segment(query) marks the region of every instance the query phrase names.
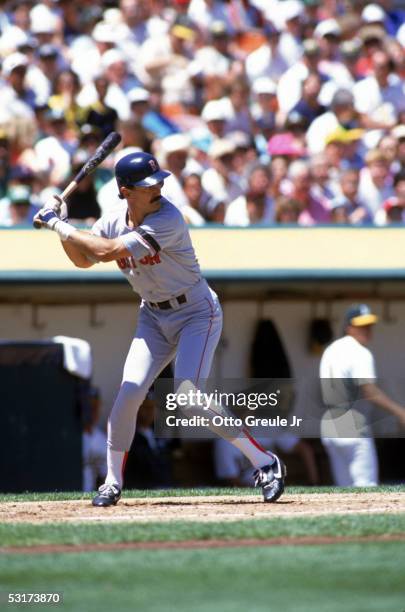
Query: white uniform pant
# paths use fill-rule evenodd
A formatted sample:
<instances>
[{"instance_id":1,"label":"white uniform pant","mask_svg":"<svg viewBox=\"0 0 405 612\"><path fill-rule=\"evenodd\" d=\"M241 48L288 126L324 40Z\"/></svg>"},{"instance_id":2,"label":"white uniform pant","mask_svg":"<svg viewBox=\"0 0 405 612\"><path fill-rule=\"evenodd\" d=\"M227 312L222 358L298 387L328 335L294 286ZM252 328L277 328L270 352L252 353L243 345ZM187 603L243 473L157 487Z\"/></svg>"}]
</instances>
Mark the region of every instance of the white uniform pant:
<instances>
[{"instance_id":1,"label":"white uniform pant","mask_svg":"<svg viewBox=\"0 0 405 612\"><path fill-rule=\"evenodd\" d=\"M376 486L378 482L378 460L374 440L371 438L322 438L322 442L327 452L330 462L334 483L338 486L347 487L351 486L358 487Z\"/></svg>"},{"instance_id":2,"label":"white uniform pant","mask_svg":"<svg viewBox=\"0 0 405 612\"><path fill-rule=\"evenodd\" d=\"M216 295L203 280L198 287L187 294L188 299L186 303L167 310L161 310L142 303L137 329L125 363L121 387L110 416L108 427L108 445L113 450L126 452L130 448L135 431L137 412L154 380L167 364L175 358L175 380L190 380L197 386L199 381L208 378L215 350L221 334L222 326L222 310Z\"/></svg>"}]
</instances>

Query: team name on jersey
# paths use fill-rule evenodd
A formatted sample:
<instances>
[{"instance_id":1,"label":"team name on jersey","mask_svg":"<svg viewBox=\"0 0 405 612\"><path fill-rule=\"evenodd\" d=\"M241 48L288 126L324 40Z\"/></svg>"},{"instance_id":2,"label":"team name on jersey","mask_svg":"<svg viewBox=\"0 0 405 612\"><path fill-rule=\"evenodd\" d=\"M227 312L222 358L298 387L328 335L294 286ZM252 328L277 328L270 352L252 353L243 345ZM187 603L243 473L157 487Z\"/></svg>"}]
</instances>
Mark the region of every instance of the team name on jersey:
<instances>
[{"instance_id":1,"label":"team name on jersey","mask_svg":"<svg viewBox=\"0 0 405 612\"><path fill-rule=\"evenodd\" d=\"M131 257L123 258L116 260L118 266L121 270L128 269L134 269L138 267L132 255ZM161 260L159 254L157 252L154 256L148 255L140 259L138 263L144 265L148 265L152 266L156 264L160 264Z\"/></svg>"}]
</instances>

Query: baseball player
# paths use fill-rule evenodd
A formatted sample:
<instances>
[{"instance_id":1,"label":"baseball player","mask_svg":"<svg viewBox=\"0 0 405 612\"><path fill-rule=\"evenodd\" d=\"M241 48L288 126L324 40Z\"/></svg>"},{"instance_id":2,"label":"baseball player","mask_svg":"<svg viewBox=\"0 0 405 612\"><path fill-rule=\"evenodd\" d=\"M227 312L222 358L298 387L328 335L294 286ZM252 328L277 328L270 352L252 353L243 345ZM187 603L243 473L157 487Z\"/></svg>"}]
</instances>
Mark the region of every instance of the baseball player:
<instances>
[{"instance_id":1,"label":"baseball player","mask_svg":"<svg viewBox=\"0 0 405 612\"><path fill-rule=\"evenodd\" d=\"M335 341L325 350L320 363L320 371L322 398L327 409L321 423L321 440L328 454L335 483L339 486L375 486L378 482L378 464L377 455L367 412L367 406L362 400L370 401L399 419L400 424L405 427L405 409L387 396L376 384L376 373L373 355L367 347L371 341L373 328L378 319L364 303L350 307L346 314L344 324L345 332L343 337Z\"/></svg>"},{"instance_id":2,"label":"baseball player","mask_svg":"<svg viewBox=\"0 0 405 612\"><path fill-rule=\"evenodd\" d=\"M37 216L41 223L58 234L67 255L77 267L87 268L98 262L115 261L133 288L142 297L137 328L125 363L121 386L108 421L107 477L93 501L94 506L113 506L120 500L126 456L135 432L137 412L153 382L163 368L175 358L175 380L190 381L196 386L209 375L213 357L222 330L222 312L218 297L202 277L185 221L177 208L160 194L164 180L170 173L160 169L158 162L152 155L136 151L121 158L114 167L120 198L126 200L127 205L104 215L95 223L91 233L79 230L62 219L65 204L59 200L41 209ZM254 476L256 486L261 486L265 502L275 502L284 490L285 467L278 457L262 448L247 430L229 432L215 426L211 419L218 413L201 409L201 414L210 419L210 428L240 449L255 469Z\"/></svg>"}]
</instances>

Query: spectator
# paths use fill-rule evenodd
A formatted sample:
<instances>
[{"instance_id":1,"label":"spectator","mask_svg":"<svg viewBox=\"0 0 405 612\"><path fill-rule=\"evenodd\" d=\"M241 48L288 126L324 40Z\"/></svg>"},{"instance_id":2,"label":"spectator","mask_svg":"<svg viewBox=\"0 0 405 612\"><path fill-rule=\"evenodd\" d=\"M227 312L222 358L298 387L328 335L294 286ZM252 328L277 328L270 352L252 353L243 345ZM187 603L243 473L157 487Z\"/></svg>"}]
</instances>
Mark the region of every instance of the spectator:
<instances>
[{"instance_id":1,"label":"spectator","mask_svg":"<svg viewBox=\"0 0 405 612\"><path fill-rule=\"evenodd\" d=\"M189 203L182 209L183 215L190 224L197 225L204 225L205 222L211 220L212 211L216 206L216 202L214 202L207 192L203 189L200 175L196 173L191 173L183 177L182 181L183 189Z\"/></svg>"},{"instance_id":2,"label":"spectator","mask_svg":"<svg viewBox=\"0 0 405 612\"><path fill-rule=\"evenodd\" d=\"M230 108L229 113L229 118L225 127L225 134L237 130L244 132L247 134L251 134L252 130L252 123L249 105L249 89L247 84L240 77L230 84L230 91L228 99Z\"/></svg>"},{"instance_id":3,"label":"spectator","mask_svg":"<svg viewBox=\"0 0 405 612\"><path fill-rule=\"evenodd\" d=\"M35 94L33 90L28 88L25 81L28 67L28 59L23 53L15 52L5 58L2 65L2 72L6 82L7 87L1 94L2 99L14 105L18 101L22 109L29 107L24 111L26 116L31 117L32 115L29 110L34 108L35 104Z\"/></svg>"},{"instance_id":4,"label":"spectator","mask_svg":"<svg viewBox=\"0 0 405 612\"><path fill-rule=\"evenodd\" d=\"M231 44L232 40L227 29L227 24L223 21L213 21L209 28L209 35L207 38L207 44L196 50L193 61L190 63L189 70L190 74L195 78L201 79L203 84L205 80L213 76L218 76L224 79L225 84L233 81L236 76L242 72L236 61L236 58L232 51Z\"/></svg>"},{"instance_id":5,"label":"spectator","mask_svg":"<svg viewBox=\"0 0 405 612\"><path fill-rule=\"evenodd\" d=\"M280 109L286 114L298 103L301 98L303 81L306 79L310 72L314 72L318 73L324 78L321 73L319 68L319 64L321 57L321 52L319 44L315 39L307 39L303 45L303 56L287 70L281 77L278 83L277 96Z\"/></svg>"},{"instance_id":6,"label":"spectator","mask_svg":"<svg viewBox=\"0 0 405 612\"><path fill-rule=\"evenodd\" d=\"M67 69L57 73L54 83L53 92L48 101L48 106L53 110L63 112L65 117L70 139L74 140L77 134L78 128L82 115L82 109L78 103L77 99L80 89L80 83L78 75L72 70Z\"/></svg>"},{"instance_id":7,"label":"spectator","mask_svg":"<svg viewBox=\"0 0 405 612\"><path fill-rule=\"evenodd\" d=\"M287 178L289 165L292 159L289 156L281 154L272 155L270 166L271 174L272 178L270 188L270 192L274 200L284 193L285 189L285 184L288 183Z\"/></svg>"},{"instance_id":8,"label":"spectator","mask_svg":"<svg viewBox=\"0 0 405 612\"><path fill-rule=\"evenodd\" d=\"M225 138L234 144L235 148L233 162L234 169L237 174L244 178L241 180L245 181L245 176L248 169L256 162L258 157L256 147L252 137L244 132L238 131L228 132Z\"/></svg>"},{"instance_id":9,"label":"spectator","mask_svg":"<svg viewBox=\"0 0 405 612\"><path fill-rule=\"evenodd\" d=\"M398 77L393 72L393 64L386 52L378 51L372 57L372 74L355 85L353 89L356 109L360 114L363 127L369 130L380 130L393 128L401 111L405 110L405 98L403 92L403 84ZM374 143L381 134L377 131L377 135L369 135L373 140L369 142Z\"/></svg>"},{"instance_id":10,"label":"spectator","mask_svg":"<svg viewBox=\"0 0 405 612\"><path fill-rule=\"evenodd\" d=\"M335 186L331 176L330 168L330 164L326 155L324 154L319 154L314 156L310 160L310 165L312 181L312 192L316 197L325 201L329 201L333 199Z\"/></svg>"},{"instance_id":11,"label":"spectator","mask_svg":"<svg viewBox=\"0 0 405 612\"><path fill-rule=\"evenodd\" d=\"M59 72L61 71L62 63L58 47L56 45L47 44L40 46L37 52L38 61L38 65L30 64L26 78L26 82L33 91L35 96L35 106L47 104L48 100L52 93L53 85Z\"/></svg>"},{"instance_id":12,"label":"spectator","mask_svg":"<svg viewBox=\"0 0 405 612\"><path fill-rule=\"evenodd\" d=\"M297 112L304 116L308 123L308 125L319 116L326 112L326 108L318 102L322 84L322 80L319 74L315 72L310 72L303 82L302 87L302 94L298 103L292 108L292 112Z\"/></svg>"},{"instance_id":13,"label":"spectator","mask_svg":"<svg viewBox=\"0 0 405 612\"><path fill-rule=\"evenodd\" d=\"M366 203L359 198L359 171L355 168L349 168L344 170L340 173L339 186L339 192L332 202L332 207L335 211L336 207L344 207L347 217L347 222L353 224L371 223L372 217L367 207ZM337 211L335 216L341 212Z\"/></svg>"},{"instance_id":14,"label":"spectator","mask_svg":"<svg viewBox=\"0 0 405 612\"><path fill-rule=\"evenodd\" d=\"M137 57L137 62L141 68L140 78L147 87L161 86L163 94L163 105L176 107L178 113L181 109L177 108L184 103L192 103L194 95L193 89L188 70L190 62L194 57L193 41L195 36L195 29L191 21L180 16L171 24L168 34L147 39L142 45Z\"/></svg>"},{"instance_id":15,"label":"spectator","mask_svg":"<svg viewBox=\"0 0 405 612\"><path fill-rule=\"evenodd\" d=\"M375 149L368 152L365 158L366 166L361 170L360 174L359 195L360 199L367 203L367 206L373 218L386 200L393 196L392 177L390 174L390 165L389 160L379 149Z\"/></svg>"},{"instance_id":16,"label":"spectator","mask_svg":"<svg viewBox=\"0 0 405 612\"><path fill-rule=\"evenodd\" d=\"M321 57L320 68L323 73L329 77L333 74L334 70L340 62L337 61L339 56L338 53L342 33L340 25L334 18L331 18L320 21L317 25L314 31L314 37L319 43L321 51Z\"/></svg>"},{"instance_id":17,"label":"spectator","mask_svg":"<svg viewBox=\"0 0 405 612\"><path fill-rule=\"evenodd\" d=\"M182 185L182 177L190 150L191 143L189 138L182 134L173 134L161 140L157 155L162 166L164 166L171 174L165 181L162 191L162 195L168 199L181 209L189 204Z\"/></svg>"},{"instance_id":18,"label":"spectator","mask_svg":"<svg viewBox=\"0 0 405 612\"><path fill-rule=\"evenodd\" d=\"M325 143L325 155L331 168L338 171L345 166L360 168L363 166L363 161L358 152L360 139L362 138L364 132L360 129L353 129L347 130L339 126L338 128L326 136Z\"/></svg>"},{"instance_id":19,"label":"spectator","mask_svg":"<svg viewBox=\"0 0 405 612\"><path fill-rule=\"evenodd\" d=\"M299 223L302 225L312 225L316 223L327 223L331 217L325 203L320 200L313 195L311 189L311 173L308 163L300 160L292 163L289 168L288 175L290 182L290 198L300 203L301 207L301 212L299 216Z\"/></svg>"},{"instance_id":20,"label":"spectator","mask_svg":"<svg viewBox=\"0 0 405 612\"><path fill-rule=\"evenodd\" d=\"M266 166L261 165L253 167L248 178L248 186L246 195L241 195L228 205L224 221L225 225L242 226L270 223L274 220L274 203L272 198L269 194L270 180L270 172Z\"/></svg>"},{"instance_id":21,"label":"spectator","mask_svg":"<svg viewBox=\"0 0 405 612\"><path fill-rule=\"evenodd\" d=\"M280 40L281 32L279 28L268 21L262 30L266 41L257 49L249 54L245 61L245 66L246 74L253 87L257 79L262 78L267 78L277 83L289 66L286 60L283 56L280 49Z\"/></svg>"},{"instance_id":22,"label":"spectator","mask_svg":"<svg viewBox=\"0 0 405 612\"><path fill-rule=\"evenodd\" d=\"M108 79L104 76L99 76L94 79L94 84L97 94L97 100L91 104L81 112L80 119L80 124L88 124L100 129L102 140L112 131L116 130L118 118L116 110L106 104L106 99L109 83Z\"/></svg>"},{"instance_id":23,"label":"spectator","mask_svg":"<svg viewBox=\"0 0 405 612\"><path fill-rule=\"evenodd\" d=\"M3 198L5 196L10 175L10 144L8 136L6 131L0 128L0 198Z\"/></svg>"},{"instance_id":24,"label":"spectator","mask_svg":"<svg viewBox=\"0 0 405 612\"><path fill-rule=\"evenodd\" d=\"M204 106L201 113L201 119L205 122L207 129L206 135L210 144L217 138L223 138L225 135L226 125L232 118L232 111L227 101L223 99L217 100L209 100Z\"/></svg>"},{"instance_id":25,"label":"spectator","mask_svg":"<svg viewBox=\"0 0 405 612\"><path fill-rule=\"evenodd\" d=\"M6 197L0 200L0 225L5 226L27 225L32 226L33 218L40 208L34 205L32 201L30 188L25 185L14 185L9 187Z\"/></svg>"},{"instance_id":26,"label":"spectator","mask_svg":"<svg viewBox=\"0 0 405 612\"><path fill-rule=\"evenodd\" d=\"M394 178L393 184L394 192L393 196L385 201L383 205L383 209L378 211L376 217L376 222L379 224L405 223L405 172L401 170Z\"/></svg>"},{"instance_id":27,"label":"spectator","mask_svg":"<svg viewBox=\"0 0 405 612\"><path fill-rule=\"evenodd\" d=\"M74 193L70 196L67 204L69 221L74 224L76 223L85 225L91 227L100 216L100 208L97 200L97 196L95 186L95 174L94 173L85 177L78 185ZM72 160L72 166L71 175L66 182L68 184L80 170L88 159L89 156L85 150L79 149L74 154Z\"/></svg>"},{"instance_id":28,"label":"spectator","mask_svg":"<svg viewBox=\"0 0 405 612\"><path fill-rule=\"evenodd\" d=\"M397 125L390 133L396 138L397 142L396 159L399 172L400 171L405 169L405 125Z\"/></svg>"},{"instance_id":29,"label":"spectator","mask_svg":"<svg viewBox=\"0 0 405 612\"><path fill-rule=\"evenodd\" d=\"M287 62L288 66L294 65L300 58L303 52L303 45L301 28L303 13L303 4L298 0L286 0L280 5L282 27L283 31L280 40L280 52Z\"/></svg>"},{"instance_id":30,"label":"spectator","mask_svg":"<svg viewBox=\"0 0 405 612\"><path fill-rule=\"evenodd\" d=\"M72 141L70 132L69 132L64 111L61 109L51 109L45 114L47 135L36 143L34 147L35 159L36 166L39 171L49 176L49 185L58 186L65 181L71 169L70 160L77 144Z\"/></svg>"},{"instance_id":31,"label":"spectator","mask_svg":"<svg viewBox=\"0 0 405 612\"><path fill-rule=\"evenodd\" d=\"M379 26L368 26L366 25L359 30L359 36L363 44L363 53L358 62L357 67L359 73L361 77L367 77L372 73L373 55L377 52L384 51L385 45L385 32L383 28Z\"/></svg>"},{"instance_id":32,"label":"spectator","mask_svg":"<svg viewBox=\"0 0 405 612\"><path fill-rule=\"evenodd\" d=\"M390 171L393 173L399 169L397 160L397 156L398 142L393 133L389 133L383 135L377 145L377 149L383 153L389 162L390 166Z\"/></svg>"},{"instance_id":33,"label":"spectator","mask_svg":"<svg viewBox=\"0 0 405 612\"><path fill-rule=\"evenodd\" d=\"M72 157L78 148L90 154L104 135L117 128L123 138L122 148L138 147L146 151L156 151L169 135L188 135L194 147L188 145L184 169L173 172L180 194L185 175L198 174L209 193L209 203L202 220L222 222L229 203L248 192L247 177L256 160L271 166L272 183L267 194L275 199L283 195L289 197L293 182L285 176L293 160L306 159L311 169L310 194L326 206L340 194L340 173L354 167L360 170L360 203L366 197L377 223L386 222L383 204L393 195L391 178L405 167L405 108L403 82L405 75L405 30L401 23L403 13L386 0L378 5L348 1L290 0L263 2L200 0L157 0L148 4L139 0L120 0L116 5L97 3L82 7L64 2L32 4L23 0L15 6L8 3L0 18L1 31L0 52L3 60L0 93L0 130L6 130L8 139L3 168L1 162L5 149L0 138L0 197L6 195L10 162L29 166L35 176L32 194L34 199L47 184L61 190L72 170ZM103 209L117 203L115 184L102 186L112 173L107 164L95 177L96 196ZM207 155L217 140L229 140L235 149L222 157ZM388 158L388 173L380 162L365 164L365 158L376 149ZM261 205L252 198L251 207L256 213ZM65 123L55 115L61 110L66 114ZM334 201L334 218L342 213ZM325 153L327 167L316 156ZM352 224L351 207L344 209ZM308 206L302 202L301 221ZM183 192L180 202L189 205ZM398 214L394 206L390 218Z\"/></svg>"},{"instance_id":34,"label":"spectator","mask_svg":"<svg viewBox=\"0 0 405 612\"><path fill-rule=\"evenodd\" d=\"M130 105L131 119L135 121L142 126L147 136L151 139L156 138L160 139L175 133L178 133L179 129L170 119L156 108L153 102L153 97L148 90L140 87L136 87L128 92L128 98ZM148 145L147 150L150 149Z\"/></svg>"},{"instance_id":35,"label":"spectator","mask_svg":"<svg viewBox=\"0 0 405 612\"><path fill-rule=\"evenodd\" d=\"M351 129L359 127L359 118L354 107L354 99L353 95L349 90L343 89L337 90L332 99L329 110L315 119L310 126L306 136L309 152L313 154L322 152L325 148L327 136L335 130L340 127L347 129Z\"/></svg>"},{"instance_id":36,"label":"spectator","mask_svg":"<svg viewBox=\"0 0 405 612\"><path fill-rule=\"evenodd\" d=\"M267 77L259 77L253 84L252 88L253 100L251 108L252 125L255 136L256 145L259 151L264 155L267 151L267 143L273 135L276 129L278 105L276 93L277 89L276 83Z\"/></svg>"},{"instance_id":37,"label":"spectator","mask_svg":"<svg viewBox=\"0 0 405 612\"><path fill-rule=\"evenodd\" d=\"M276 199L275 204L275 222L282 224L294 224L298 223L300 212L301 214L301 204L298 202L288 197L284 196L281 196Z\"/></svg>"},{"instance_id":38,"label":"spectator","mask_svg":"<svg viewBox=\"0 0 405 612\"><path fill-rule=\"evenodd\" d=\"M243 189L240 184L240 179L234 171L233 162L235 149L235 145L229 140L225 139L217 139L212 144L208 152L210 161L212 166L203 172L202 179L202 183L203 187L215 201L224 202L226 207L234 200L238 197L243 194Z\"/></svg>"}]
</instances>

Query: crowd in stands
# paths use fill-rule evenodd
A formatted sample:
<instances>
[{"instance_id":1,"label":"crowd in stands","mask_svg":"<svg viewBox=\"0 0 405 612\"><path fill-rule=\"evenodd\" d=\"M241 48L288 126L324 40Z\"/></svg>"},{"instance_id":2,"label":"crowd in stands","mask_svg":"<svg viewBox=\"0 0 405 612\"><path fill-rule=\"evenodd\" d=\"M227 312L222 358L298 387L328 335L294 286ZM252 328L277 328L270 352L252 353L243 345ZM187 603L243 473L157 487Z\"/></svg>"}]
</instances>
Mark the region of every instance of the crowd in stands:
<instances>
[{"instance_id":1,"label":"crowd in stands","mask_svg":"<svg viewBox=\"0 0 405 612\"><path fill-rule=\"evenodd\" d=\"M29 0L13 0L0 3L0 226L30 224L37 209L55 193L60 193L104 138L113 129L122 134L122 147L79 187L69 200L69 216L73 222L90 226L103 213L121 204L113 174L114 163L125 153L138 150L151 151L170 173L162 193L180 208L191 225L213 223L237 226L260 224L388 224L405 222L405 9L395 0L250 0L44 0L40 3Z\"/></svg>"}]
</instances>

